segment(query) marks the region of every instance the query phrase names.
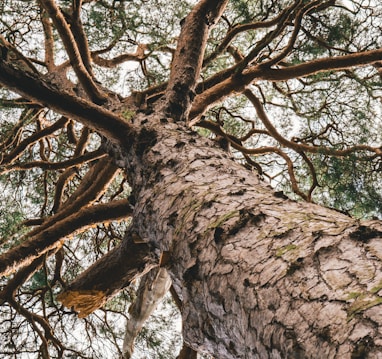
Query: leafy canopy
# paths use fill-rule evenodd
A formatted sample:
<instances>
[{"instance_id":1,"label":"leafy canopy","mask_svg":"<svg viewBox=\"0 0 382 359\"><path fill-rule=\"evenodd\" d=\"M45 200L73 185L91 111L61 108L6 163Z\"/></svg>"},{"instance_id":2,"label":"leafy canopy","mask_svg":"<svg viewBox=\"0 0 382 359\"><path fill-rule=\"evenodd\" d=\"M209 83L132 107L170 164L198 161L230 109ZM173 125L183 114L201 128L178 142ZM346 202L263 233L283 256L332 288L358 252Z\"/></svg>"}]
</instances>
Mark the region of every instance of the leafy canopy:
<instances>
[{"instance_id":1,"label":"leafy canopy","mask_svg":"<svg viewBox=\"0 0 382 359\"><path fill-rule=\"evenodd\" d=\"M129 175L116 167L104 151L102 135L71 117L53 110L50 104L36 103L32 97L18 95L23 74L31 74L55 90L96 103L105 95L115 100L108 102L109 109L128 122L139 111L150 111L165 92L182 22L195 1L135 0L36 1L4 0L0 3L0 38L1 62L20 74L12 86L4 85L0 90L0 142L1 156L0 179L0 235L1 253L5 254L28 238L40 238L46 229L58 229L64 238L72 238L60 247L49 249L11 276L2 278L0 301L0 354L15 358L23 354L44 357L100 358L120 355L128 306L134 298L134 287L123 291L102 309L82 320L77 319L74 312L63 308L56 297L78 274L120 242L129 223ZM322 203L358 217L382 216L381 97L382 56L371 52L382 48L380 32L382 5L379 1L363 0L331 1L285 0L281 1L261 0L251 1L231 0L221 19L211 31L189 119L201 135L215 138L231 151L237 160L259 173L272 185L297 199ZM174 334L159 335L166 327L172 330L175 324L169 320L176 315L161 315L141 333L139 343L151 348L153 357L173 358L172 348L181 344ZM170 304L163 311L173 313L175 309Z\"/></svg>"}]
</instances>

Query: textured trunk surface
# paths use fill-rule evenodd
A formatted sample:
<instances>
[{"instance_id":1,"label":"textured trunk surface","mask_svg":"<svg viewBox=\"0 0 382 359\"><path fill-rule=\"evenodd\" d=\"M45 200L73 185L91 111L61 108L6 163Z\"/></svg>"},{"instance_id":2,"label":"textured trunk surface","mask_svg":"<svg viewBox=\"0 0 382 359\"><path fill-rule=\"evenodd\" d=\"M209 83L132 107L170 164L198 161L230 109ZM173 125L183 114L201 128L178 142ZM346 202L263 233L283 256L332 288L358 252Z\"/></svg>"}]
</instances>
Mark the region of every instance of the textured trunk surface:
<instances>
[{"instance_id":1,"label":"textured trunk surface","mask_svg":"<svg viewBox=\"0 0 382 359\"><path fill-rule=\"evenodd\" d=\"M256 174L233 162L229 155L211 141L164 119L154 128L152 115L149 122L141 116L142 131L128 152L117 154L119 164L135 175L131 179L135 204L132 231L162 251L169 252L168 268L179 296L183 301L183 333L186 342L195 349L208 352L219 358L382 358L382 317L381 313L382 291L382 263L381 224L377 221L360 223L338 212L308 203L300 203L286 199L282 193L276 193L259 179Z\"/></svg>"}]
</instances>

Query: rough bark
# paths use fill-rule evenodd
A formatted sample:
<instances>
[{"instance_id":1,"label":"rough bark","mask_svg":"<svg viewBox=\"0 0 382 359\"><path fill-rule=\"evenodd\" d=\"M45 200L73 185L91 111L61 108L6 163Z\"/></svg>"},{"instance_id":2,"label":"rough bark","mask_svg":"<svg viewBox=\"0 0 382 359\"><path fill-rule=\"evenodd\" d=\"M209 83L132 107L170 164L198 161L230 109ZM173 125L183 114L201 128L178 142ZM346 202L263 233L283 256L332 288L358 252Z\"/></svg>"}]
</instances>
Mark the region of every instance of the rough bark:
<instances>
[{"instance_id":1,"label":"rough bark","mask_svg":"<svg viewBox=\"0 0 382 359\"><path fill-rule=\"evenodd\" d=\"M210 22L219 16L220 10L214 12L214 6L224 7L225 1L204 0L184 24L161 112L146 116L140 113L128 123L112 111L118 99L109 99L104 108L75 97L73 93L60 91L55 85L0 61L0 82L31 100L78 120L110 139L109 150L116 161L126 172L132 187L133 221L125 241L78 278L60 298L68 306L74 305L83 316L102 305L106 299L128 284L132 279L159 264L158 254L166 252L169 258L166 265L182 303L184 337L187 344L198 351L205 351L222 358L379 358L382 351L382 318L380 314L382 299L382 245L382 224L377 221L360 223L340 213L309 203L294 202L275 192L251 172L232 160L230 155L210 140L204 139L174 120L185 120L190 109ZM381 61L382 50L371 50L363 53L316 60L293 66L275 69L256 64L236 75L229 69L215 76L219 83L213 84L195 98L190 114L191 118L201 115L209 106L223 99L233 91L243 91L246 85L260 79L277 81L304 76L326 70L337 70ZM198 40L188 48L184 46L193 37ZM200 37L195 31L199 25L202 29ZM148 244L134 243L135 237ZM194 35L188 38L187 30Z\"/></svg>"},{"instance_id":2,"label":"rough bark","mask_svg":"<svg viewBox=\"0 0 382 359\"><path fill-rule=\"evenodd\" d=\"M139 156L132 145L132 151L121 155L119 163L137 174L133 180L136 199L133 228L140 236L162 251L170 251L168 268L177 291L183 302L182 315L185 341L193 348L211 353L221 358L376 358L382 350L381 318L380 313L382 274L380 270L382 255L382 227L379 221L360 223L343 214L314 204L291 201L264 184L257 176L238 164L212 142L172 123L168 123L158 128L142 129L152 135L152 146Z\"/></svg>"},{"instance_id":3,"label":"rough bark","mask_svg":"<svg viewBox=\"0 0 382 359\"><path fill-rule=\"evenodd\" d=\"M150 251L150 246L145 243L135 243L131 237L126 237L125 241L118 247L114 248L99 260L96 266L93 266L84 271L68 289L56 298L66 306L74 308L78 313L78 317L85 317L98 308L104 305L108 299L117 293L123 288L129 286L132 281L138 278L146 273L156 266L158 262L155 254Z\"/></svg>"},{"instance_id":4,"label":"rough bark","mask_svg":"<svg viewBox=\"0 0 382 359\"><path fill-rule=\"evenodd\" d=\"M190 109L190 106L195 96L194 90L202 66L204 53L208 37L209 31L221 15L228 1L229 0L201 0L184 20L183 29L179 37L173 61L169 82L167 88L163 109L165 113L177 120L186 120Z\"/></svg>"}]
</instances>

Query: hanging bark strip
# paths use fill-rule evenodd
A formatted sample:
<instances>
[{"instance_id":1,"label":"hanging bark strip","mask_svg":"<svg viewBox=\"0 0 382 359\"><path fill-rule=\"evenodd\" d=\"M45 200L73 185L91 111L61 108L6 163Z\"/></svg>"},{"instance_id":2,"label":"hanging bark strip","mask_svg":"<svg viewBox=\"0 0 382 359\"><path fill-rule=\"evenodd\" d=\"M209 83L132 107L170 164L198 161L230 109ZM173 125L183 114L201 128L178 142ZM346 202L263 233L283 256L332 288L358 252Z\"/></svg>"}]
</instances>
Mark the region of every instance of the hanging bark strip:
<instances>
[{"instance_id":1,"label":"hanging bark strip","mask_svg":"<svg viewBox=\"0 0 382 359\"><path fill-rule=\"evenodd\" d=\"M8 63L0 61L0 82L30 99L80 121L106 137L106 148L117 164L125 171L133 190L128 202L133 206L132 222L122 243L85 271L58 297L66 306L74 306L82 318L102 305L111 297L135 278L160 265L159 256L168 258L163 263L173 279L174 289L181 300L185 342L192 348L213 354L219 358L376 358L382 353L381 310L382 299L381 246L382 226L380 221L359 222L341 213L312 204L289 201L282 192L276 192L260 180L257 174L243 167L215 142L201 136L187 128L186 123L190 107L194 106L192 116L199 116L211 105L220 101L232 91L245 91L245 86L258 79L273 80L299 77L330 69L341 70L356 65L371 64L381 59L381 50L316 60L299 65L276 68L259 64L250 65L255 53L242 62L247 66L236 73L229 69L218 74L219 84L213 82L193 100L209 28L224 8L225 2L201 0L184 22L167 89L161 104L150 114L139 112L127 121L107 109L112 104L108 101L103 109L70 93L62 93L52 85L28 73L17 71ZM259 101L253 97L252 102L268 131L283 144L293 146L291 142L282 140L273 126L263 114ZM300 24L294 24L294 34L286 48L290 51ZM35 258L29 251L25 251L26 262ZM9 258L4 272L14 264ZM34 241L24 243L34 250ZM43 234L50 240L48 228ZM22 255L16 254L22 263ZM40 263L32 262L36 268Z\"/></svg>"},{"instance_id":2,"label":"hanging bark strip","mask_svg":"<svg viewBox=\"0 0 382 359\"><path fill-rule=\"evenodd\" d=\"M169 122L163 126L155 144L138 159L134 151L124 155L131 171L142 174L135 177L136 200L133 225L130 230L159 250L170 253L167 267L174 281L174 286L183 303L182 310L185 342L193 348L215 354L220 358L272 358L271 353L284 357L346 358L359 350L372 355L382 350L380 334L376 328L382 324L377 313L381 302L379 294L382 278L380 271L382 227L379 221L359 222L338 212L314 204L294 202L263 184L256 175L235 162L212 142ZM72 284L76 291L91 287L97 277L97 263L80 280ZM359 349L363 341L368 341L368 348ZM109 285L117 292L116 285L109 279ZM74 299L64 304L73 306Z\"/></svg>"}]
</instances>

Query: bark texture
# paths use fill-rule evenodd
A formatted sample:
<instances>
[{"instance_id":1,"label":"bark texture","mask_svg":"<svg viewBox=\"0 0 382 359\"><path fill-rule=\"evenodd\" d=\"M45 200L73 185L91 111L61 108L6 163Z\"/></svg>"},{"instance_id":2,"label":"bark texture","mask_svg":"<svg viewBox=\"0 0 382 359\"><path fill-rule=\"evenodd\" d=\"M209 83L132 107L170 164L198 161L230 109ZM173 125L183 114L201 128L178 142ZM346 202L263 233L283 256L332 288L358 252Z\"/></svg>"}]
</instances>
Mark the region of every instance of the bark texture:
<instances>
[{"instance_id":1,"label":"bark texture","mask_svg":"<svg viewBox=\"0 0 382 359\"><path fill-rule=\"evenodd\" d=\"M171 279L165 268L154 268L142 278L137 291L137 297L133 304L129 307L129 319L126 323L124 340L122 350L124 359L130 359L134 350L134 341L146 321L154 311L169 289L171 285Z\"/></svg>"},{"instance_id":2,"label":"bark texture","mask_svg":"<svg viewBox=\"0 0 382 359\"><path fill-rule=\"evenodd\" d=\"M119 166L125 170L132 188L133 220L123 243L82 274L60 298L66 306L74 306L83 317L100 306L110 297L136 277L159 265L159 254L166 253L166 266L178 296L182 300L183 332L186 344L195 350L208 352L220 359L231 358L382 358L382 316L380 312L382 300L382 224L376 221L360 223L340 213L312 204L291 201L262 182L257 175L232 160L231 155L209 139L202 138L182 123L202 115L208 107L222 100L234 91L245 92L245 86L259 80L279 81L314 74L321 71L338 70L379 62L382 58L382 49L310 61L297 65L275 68L269 66L282 59L277 56L264 65L256 63L245 69L242 65L221 71L199 86L206 86L204 91L196 87L209 31L228 1L201 0L184 22L175 53L168 85L160 105L154 108L155 113L147 116L140 112L128 121L119 115L123 107L120 97L108 93L106 97L91 76L88 55L75 44L67 23L52 1L44 0L42 4L52 17L66 48L74 70L87 95L95 103L76 97L73 87L63 90L48 78L44 79L29 68L22 70L0 59L0 80L2 84L32 101L81 122L110 140L108 150ZM57 248L57 239L67 234L68 230L52 234L49 227L42 235L44 252L33 238L22 245L30 245L39 253L32 255L21 247L0 266L0 272L10 273L21 263L38 268L38 255ZM255 58L250 56L243 60L246 66Z\"/></svg>"},{"instance_id":3,"label":"bark texture","mask_svg":"<svg viewBox=\"0 0 382 359\"><path fill-rule=\"evenodd\" d=\"M85 317L98 308L104 305L108 299L117 293L123 288L129 286L132 281L142 275L150 271L157 263L155 256L150 250L149 246L144 243L140 243L136 244L131 237L126 237L125 241L118 247L113 249L104 256L98 261L96 266L92 266L82 273L68 289L56 298L68 307L72 307L79 313L78 317Z\"/></svg>"},{"instance_id":4,"label":"bark texture","mask_svg":"<svg viewBox=\"0 0 382 359\"><path fill-rule=\"evenodd\" d=\"M170 251L168 268L179 296L182 300L183 334L187 343L195 349L208 352L219 358L376 358L381 356L382 344L380 305L382 301L382 274L380 270L382 257L382 225L377 221L360 223L341 213L312 204L292 201L263 183L256 174L237 164L213 142L173 123L165 123L154 116L148 122L142 115L142 138L151 138L144 151L139 151L140 138L124 153L110 149L119 159L119 164L136 175L132 179L135 198L133 230L143 239L162 251Z\"/></svg>"}]
</instances>

